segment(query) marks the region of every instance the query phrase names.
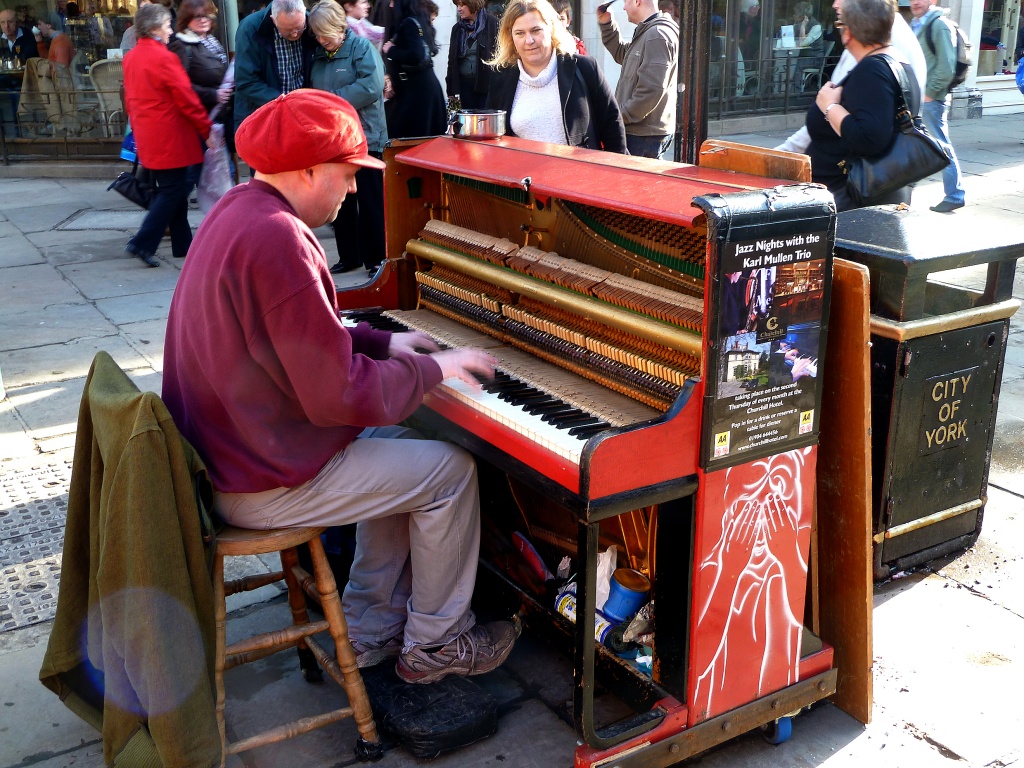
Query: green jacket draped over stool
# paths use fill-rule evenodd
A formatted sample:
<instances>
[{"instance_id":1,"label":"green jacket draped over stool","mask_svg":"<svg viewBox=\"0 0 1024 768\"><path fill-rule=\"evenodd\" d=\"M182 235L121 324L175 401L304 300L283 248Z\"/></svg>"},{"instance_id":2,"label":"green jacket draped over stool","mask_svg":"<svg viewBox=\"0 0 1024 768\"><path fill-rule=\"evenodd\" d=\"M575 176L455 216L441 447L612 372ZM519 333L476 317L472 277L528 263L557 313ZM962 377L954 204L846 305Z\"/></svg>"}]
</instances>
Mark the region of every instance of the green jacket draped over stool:
<instances>
[{"instance_id":1,"label":"green jacket draped over stool","mask_svg":"<svg viewBox=\"0 0 1024 768\"><path fill-rule=\"evenodd\" d=\"M161 399L152 392L141 393L106 352L95 357L81 402L69 499L57 613L39 677L71 710L102 732L106 765L123 766L219 766L222 750L215 715L215 639L213 591L204 541L213 491L200 458L180 435Z\"/></svg>"}]
</instances>

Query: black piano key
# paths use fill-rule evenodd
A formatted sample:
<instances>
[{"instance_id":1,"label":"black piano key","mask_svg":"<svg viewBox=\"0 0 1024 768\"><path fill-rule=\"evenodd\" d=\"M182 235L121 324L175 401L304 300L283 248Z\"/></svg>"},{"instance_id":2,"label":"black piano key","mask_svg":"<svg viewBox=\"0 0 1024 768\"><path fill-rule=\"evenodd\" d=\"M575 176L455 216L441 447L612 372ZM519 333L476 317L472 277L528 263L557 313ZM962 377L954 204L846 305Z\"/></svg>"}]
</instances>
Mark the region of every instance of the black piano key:
<instances>
[{"instance_id":1,"label":"black piano key","mask_svg":"<svg viewBox=\"0 0 1024 768\"><path fill-rule=\"evenodd\" d=\"M490 392L503 385L507 384L509 377L500 371L495 371L495 377L484 386L485 390Z\"/></svg>"},{"instance_id":2,"label":"black piano key","mask_svg":"<svg viewBox=\"0 0 1024 768\"><path fill-rule=\"evenodd\" d=\"M594 417L578 409L573 409L564 413L549 414L551 418L544 419L554 426L560 426L566 424L574 424L582 420L588 420Z\"/></svg>"},{"instance_id":3,"label":"black piano key","mask_svg":"<svg viewBox=\"0 0 1024 768\"><path fill-rule=\"evenodd\" d=\"M532 391L536 391L530 386L514 380L507 381L495 382L493 389L497 393L506 393L510 394L519 392Z\"/></svg>"},{"instance_id":4,"label":"black piano key","mask_svg":"<svg viewBox=\"0 0 1024 768\"><path fill-rule=\"evenodd\" d=\"M508 402L514 402L518 399L528 398L536 393L536 390L529 388L517 388L512 390L501 390L495 393L499 398Z\"/></svg>"},{"instance_id":5,"label":"black piano key","mask_svg":"<svg viewBox=\"0 0 1024 768\"><path fill-rule=\"evenodd\" d=\"M531 403L549 400L548 396L544 393L534 390L531 392L518 395L508 396L507 401L515 405L524 406Z\"/></svg>"},{"instance_id":6,"label":"black piano key","mask_svg":"<svg viewBox=\"0 0 1024 768\"><path fill-rule=\"evenodd\" d=\"M551 423L558 429L568 429L574 426L590 426L599 422L598 418L588 415L584 415L578 417L558 419Z\"/></svg>"},{"instance_id":7,"label":"black piano key","mask_svg":"<svg viewBox=\"0 0 1024 768\"><path fill-rule=\"evenodd\" d=\"M572 415L580 415L584 412L567 405L563 408L561 408L548 412L541 417L542 421L549 423L552 423L554 419Z\"/></svg>"},{"instance_id":8,"label":"black piano key","mask_svg":"<svg viewBox=\"0 0 1024 768\"><path fill-rule=\"evenodd\" d=\"M526 404L523 406L523 410L532 415L536 415L544 413L550 410L565 405L560 401L549 397L549 398Z\"/></svg>"},{"instance_id":9,"label":"black piano key","mask_svg":"<svg viewBox=\"0 0 1024 768\"><path fill-rule=\"evenodd\" d=\"M592 436L607 429L611 426L608 422L600 421L594 424L584 425L573 427L568 430L568 434L584 439L588 439Z\"/></svg>"},{"instance_id":10,"label":"black piano key","mask_svg":"<svg viewBox=\"0 0 1024 768\"><path fill-rule=\"evenodd\" d=\"M565 409L571 407L569 404L556 398L552 397L550 402L538 404L533 407L539 412L547 412Z\"/></svg>"},{"instance_id":11,"label":"black piano key","mask_svg":"<svg viewBox=\"0 0 1024 768\"><path fill-rule=\"evenodd\" d=\"M504 382L500 387L500 391L511 394L518 393L536 393L540 391L535 388L522 382L511 381L509 382Z\"/></svg>"},{"instance_id":12,"label":"black piano key","mask_svg":"<svg viewBox=\"0 0 1024 768\"><path fill-rule=\"evenodd\" d=\"M347 312L344 316L357 322L365 322L373 328L377 330L385 330L395 332L405 332L409 330L407 326L400 322L392 318L383 315L376 311L368 310L362 311Z\"/></svg>"}]
</instances>

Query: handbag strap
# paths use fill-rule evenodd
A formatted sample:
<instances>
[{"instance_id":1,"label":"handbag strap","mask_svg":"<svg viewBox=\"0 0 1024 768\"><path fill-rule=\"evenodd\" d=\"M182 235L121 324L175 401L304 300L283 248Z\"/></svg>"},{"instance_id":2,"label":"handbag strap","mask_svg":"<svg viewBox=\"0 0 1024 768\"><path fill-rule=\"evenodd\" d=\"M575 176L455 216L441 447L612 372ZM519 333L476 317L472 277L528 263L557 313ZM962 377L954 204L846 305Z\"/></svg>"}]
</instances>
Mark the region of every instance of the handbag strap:
<instances>
[{"instance_id":1,"label":"handbag strap","mask_svg":"<svg viewBox=\"0 0 1024 768\"><path fill-rule=\"evenodd\" d=\"M907 73L903 66L887 54L878 54L878 57L887 63L897 82L899 94L895 120L902 130L904 126L912 123L912 117L908 106L910 102L909 96L910 86Z\"/></svg>"},{"instance_id":2,"label":"handbag strap","mask_svg":"<svg viewBox=\"0 0 1024 768\"><path fill-rule=\"evenodd\" d=\"M432 53L429 45L425 38L424 32L419 20L415 17L410 17L416 26L424 51L427 63L432 59Z\"/></svg>"}]
</instances>

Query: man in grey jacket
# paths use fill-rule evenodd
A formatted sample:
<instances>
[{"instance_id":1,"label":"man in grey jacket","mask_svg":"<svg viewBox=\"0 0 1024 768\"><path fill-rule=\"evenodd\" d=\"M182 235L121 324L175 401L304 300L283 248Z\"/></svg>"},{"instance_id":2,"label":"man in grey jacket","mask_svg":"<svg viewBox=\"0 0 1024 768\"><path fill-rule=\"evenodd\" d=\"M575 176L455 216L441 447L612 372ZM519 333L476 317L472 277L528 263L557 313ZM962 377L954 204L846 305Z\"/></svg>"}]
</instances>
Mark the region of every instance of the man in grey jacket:
<instances>
[{"instance_id":1,"label":"man in grey jacket","mask_svg":"<svg viewBox=\"0 0 1024 768\"><path fill-rule=\"evenodd\" d=\"M638 25L630 42L624 42L610 12L598 13L603 44L622 67L615 93L625 127L627 148L630 154L656 158L667 152L671 144L675 119L679 27L669 15L658 12L656 0L624 0L628 21Z\"/></svg>"},{"instance_id":2,"label":"man in grey jacket","mask_svg":"<svg viewBox=\"0 0 1024 768\"><path fill-rule=\"evenodd\" d=\"M909 0L912 16L911 28L917 34L927 65L927 77L922 106L922 121L929 133L937 139L952 160L943 172L944 199L929 209L942 213L948 213L965 206L965 193L960 166L949 137L948 114L951 101L949 86L953 79L957 58L955 32L945 19L946 10L934 6L935 0Z\"/></svg>"}]
</instances>

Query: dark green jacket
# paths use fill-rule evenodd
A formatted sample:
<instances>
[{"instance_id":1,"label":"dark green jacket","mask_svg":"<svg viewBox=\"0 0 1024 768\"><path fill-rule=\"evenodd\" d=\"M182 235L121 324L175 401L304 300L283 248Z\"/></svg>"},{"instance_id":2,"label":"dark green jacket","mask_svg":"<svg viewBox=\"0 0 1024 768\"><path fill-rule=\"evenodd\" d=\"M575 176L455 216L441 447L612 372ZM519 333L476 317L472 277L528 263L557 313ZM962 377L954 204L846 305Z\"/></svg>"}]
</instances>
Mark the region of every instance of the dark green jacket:
<instances>
[{"instance_id":1,"label":"dark green jacket","mask_svg":"<svg viewBox=\"0 0 1024 768\"><path fill-rule=\"evenodd\" d=\"M953 77L957 61L957 50L954 30L946 23L947 9L933 7L911 25L916 34L924 55L927 67L925 95L936 101L943 102L950 98L948 89ZM934 53L928 43L929 38L936 48Z\"/></svg>"},{"instance_id":2,"label":"dark green jacket","mask_svg":"<svg viewBox=\"0 0 1024 768\"><path fill-rule=\"evenodd\" d=\"M220 765L221 747L215 716L214 650L215 646L214 603L199 503L211 509L212 489L201 460L180 435L160 398L152 392L141 393L106 352L96 355L82 398L69 497L57 613L39 677L44 685L56 693L70 709L102 732L106 765L123 766L203 767Z\"/></svg>"},{"instance_id":3,"label":"dark green jacket","mask_svg":"<svg viewBox=\"0 0 1024 768\"><path fill-rule=\"evenodd\" d=\"M311 87L330 92L346 100L357 110L370 152L382 152L388 139L385 117L383 92L385 71L383 61L371 41L348 33L342 44L333 57L328 57L326 50L319 46L314 53L311 75Z\"/></svg>"}]
</instances>

